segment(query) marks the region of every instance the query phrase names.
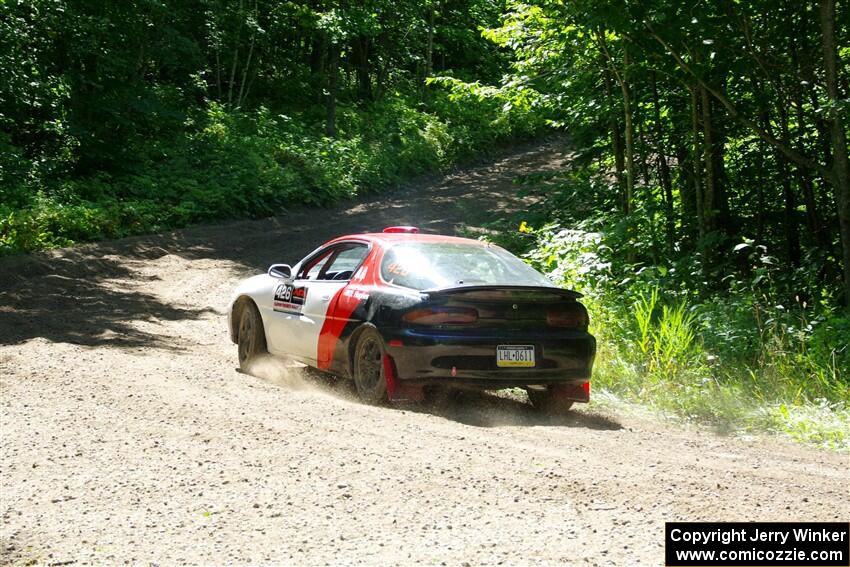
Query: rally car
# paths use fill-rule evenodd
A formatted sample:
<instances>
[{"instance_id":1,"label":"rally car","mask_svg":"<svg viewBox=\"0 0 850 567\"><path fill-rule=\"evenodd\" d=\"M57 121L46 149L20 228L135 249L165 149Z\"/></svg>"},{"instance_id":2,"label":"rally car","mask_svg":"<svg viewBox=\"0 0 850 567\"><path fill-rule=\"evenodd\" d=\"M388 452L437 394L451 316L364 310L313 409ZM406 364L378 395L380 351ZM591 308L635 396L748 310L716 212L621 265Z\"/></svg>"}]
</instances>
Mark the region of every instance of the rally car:
<instances>
[{"instance_id":1,"label":"rally car","mask_svg":"<svg viewBox=\"0 0 850 567\"><path fill-rule=\"evenodd\" d=\"M389 227L381 233L346 235L327 242L293 266L275 263L263 274L246 279L236 289L228 314L230 337L237 344L240 368L250 374L252 361L265 354L288 358L331 374L353 379L360 399L372 403L393 400L422 400L431 389L468 388L488 390L523 387L534 407L561 410L589 399L589 382L596 346L594 337L588 331L588 315L576 292L559 288L526 263L495 244L463 238L421 234L415 227Z\"/></svg>"}]
</instances>

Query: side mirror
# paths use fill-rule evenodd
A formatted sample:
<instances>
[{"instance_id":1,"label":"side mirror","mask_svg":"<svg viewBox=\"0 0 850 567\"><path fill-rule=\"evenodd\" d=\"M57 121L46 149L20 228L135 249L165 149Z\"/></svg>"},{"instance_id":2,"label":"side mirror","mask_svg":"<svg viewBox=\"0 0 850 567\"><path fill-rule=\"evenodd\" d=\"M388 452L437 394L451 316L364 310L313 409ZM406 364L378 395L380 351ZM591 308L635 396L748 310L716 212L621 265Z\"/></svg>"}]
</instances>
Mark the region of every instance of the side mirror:
<instances>
[{"instance_id":1,"label":"side mirror","mask_svg":"<svg viewBox=\"0 0 850 567\"><path fill-rule=\"evenodd\" d=\"M267 272L270 276L281 279L290 279L292 276L292 270L290 266L286 264L274 264L270 266Z\"/></svg>"}]
</instances>

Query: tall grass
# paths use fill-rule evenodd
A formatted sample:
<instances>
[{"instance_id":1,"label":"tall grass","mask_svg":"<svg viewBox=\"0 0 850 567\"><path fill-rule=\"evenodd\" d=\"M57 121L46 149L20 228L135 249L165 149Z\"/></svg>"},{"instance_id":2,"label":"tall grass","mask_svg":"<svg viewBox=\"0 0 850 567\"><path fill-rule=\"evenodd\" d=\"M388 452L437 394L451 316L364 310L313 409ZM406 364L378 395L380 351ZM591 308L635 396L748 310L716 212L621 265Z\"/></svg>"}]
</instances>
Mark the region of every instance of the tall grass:
<instances>
[{"instance_id":1,"label":"tall grass","mask_svg":"<svg viewBox=\"0 0 850 567\"><path fill-rule=\"evenodd\" d=\"M615 261L601 234L552 226L531 233L534 241L526 255L528 262L550 275L558 284L584 292L599 350L593 379L595 386L621 400L640 404L669 416L709 424L730 432L767 431L838 450L850 451L850 322L820 306L801 306L793 312L781 305L766 305L764 298L750 289L736 288L725 293L700 296L676 280L665 266L645 266L631 270L613 269ZM509 238L504 244L517 248Z\"/></svg>"}]
</instances>

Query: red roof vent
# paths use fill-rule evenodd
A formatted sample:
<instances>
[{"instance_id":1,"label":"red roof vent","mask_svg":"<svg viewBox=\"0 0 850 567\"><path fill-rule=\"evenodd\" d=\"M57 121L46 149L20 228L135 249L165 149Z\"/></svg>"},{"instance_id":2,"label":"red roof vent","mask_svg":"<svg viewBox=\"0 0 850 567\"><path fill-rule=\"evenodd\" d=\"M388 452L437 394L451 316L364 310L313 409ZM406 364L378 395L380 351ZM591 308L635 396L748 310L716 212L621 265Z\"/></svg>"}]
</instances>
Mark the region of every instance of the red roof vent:
<instances>
[{"instance_id":1,"label":"red roof vent","mask_svg":"<svg viewBox=\"0 0 850 567\"><path fill-rule=\"evenodd\" d=\"M419 229L417 227L409 226L392 226L384 229L382 233L410 233L412 234L419 233Z\"/></svg>"}]
</instances>

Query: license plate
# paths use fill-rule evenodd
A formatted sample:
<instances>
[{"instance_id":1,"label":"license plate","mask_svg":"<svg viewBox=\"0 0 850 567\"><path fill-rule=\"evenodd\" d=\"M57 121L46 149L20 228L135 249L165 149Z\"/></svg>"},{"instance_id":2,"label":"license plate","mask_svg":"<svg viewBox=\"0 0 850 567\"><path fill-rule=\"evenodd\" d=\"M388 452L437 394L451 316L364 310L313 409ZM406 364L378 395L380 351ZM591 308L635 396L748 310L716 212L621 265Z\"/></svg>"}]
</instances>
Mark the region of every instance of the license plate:
<instances>
[{"instance_id":1,"label":"license plate","mask_svg":"<svg viewBox=\"0 0 850 567\"><path fill-rule=\"evenodd\" d=\"M533 345L498 345L496 355L498 367L535 367L535 350Z\"/></svg>"}]
</instances>

